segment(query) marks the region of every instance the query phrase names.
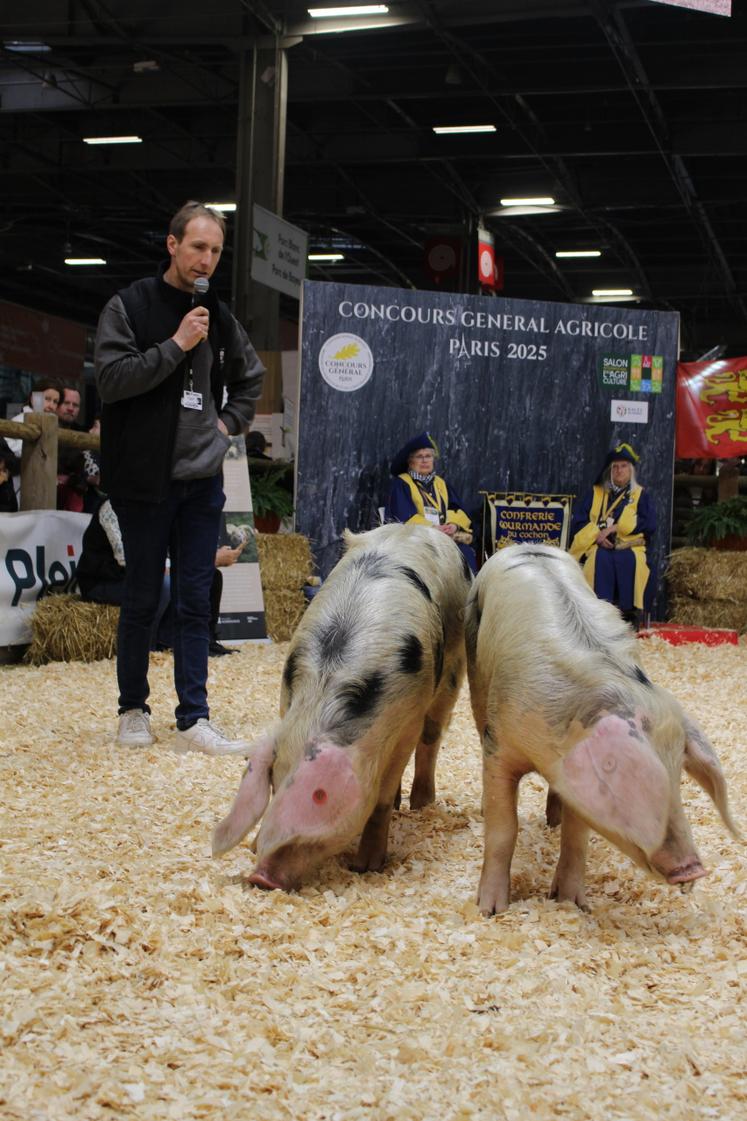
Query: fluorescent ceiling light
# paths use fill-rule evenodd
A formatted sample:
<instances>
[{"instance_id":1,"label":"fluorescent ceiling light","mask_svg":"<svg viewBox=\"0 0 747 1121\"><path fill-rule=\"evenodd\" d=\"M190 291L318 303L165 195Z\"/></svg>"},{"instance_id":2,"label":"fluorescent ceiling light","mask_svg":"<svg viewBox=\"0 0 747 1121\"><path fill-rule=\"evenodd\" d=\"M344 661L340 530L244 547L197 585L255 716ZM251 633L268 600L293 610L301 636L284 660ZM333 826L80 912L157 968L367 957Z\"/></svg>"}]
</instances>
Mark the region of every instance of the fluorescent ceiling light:
<instances>
[{"instance_id":1,"label":"fluorescent ceiling light","mask_svg":"<svg viewBox=\"0 0 747 1121\"><path fill-rule=\"evenodd\" d=\"M9 41L4 41L3 45L7 50L19 53L38 53L51 51L51 47L45 43L38 41L21 41L11 40Z\"/></svg>"},{"instance_id":2,"label":"fluorescent ceiling light","mask_svg":"<svg viewBox=\"0 0 747 1121\"><path fill-rule=\"evenodd\" d=\"M309 253L307 259L310 261L338 262L344 259L344 254L331 252L329 253Z\"/></svg>"},{"instance_id":3,"label":"fluorescent ceiling light","mask_svg":"<svg viewBox=\"0 0 747 1121\"><path fill-rule=\"evenodd\" d=\"M433 126L433 132L439 135L477 133L492 133L496 132L496 126L491 124L483 125L467 125L445 126Z\"/></svg>"},{"instance_id":4,"label":"fluorescent ceiling light","mask_svg":"<svg viewBox=\"0 0 747 1121\"><path fill-rule=\"evenodd\" d=\"M208 202L203 205L211 209L222 212L235 212L237 208L237 204L234 202Z\"/></svg>"},{"instance_id":5,"label":"fluorescent ceiling light","mask_svg":"<svg viewBox=\"0 0 747 1121\"><path fill-rule=\"evenodd\" d=\"M118 136L84 137L83 142L90 145L102 145L131 144L142 143L142 137L135 135L121 135Z\"/></svg>"},{"instance_id":6,"label":"fluorescent ceiling light","mask_svg":"<svg viewBox=\"0 0 747 1121\"><path fill-rule=\"evenodd\" d=\"M78 258L69 257L64 260L65 265L74 266L106 265L107 263L105 259L99 257L83 258L84 257Z\"/></svg>"},{"instance_id":7,"label":"fluorescent ceiling light","mask_svg":"<svg viewBox=\"0 0 747 1121\"><path fill-rule=\"evenodd\" d=\"M309 14L312 18L353 17L386 14L390 11L386 4L368 4L366 5L352 5L324 8L307 9Z\"/></svg>"},{"instance_id":8,"label":"fluorescent ceiling light","mask_svg":"<svg viewBox=\"0 0 747 1121\"><path fill-rule=\"evenodd\" d=\"M621 288L617 289L596 289L592 290L592 294L594 297L605 298L626 297L634 295L632 289L628 288Z\"/></svg>"},{"instance_id":9,"label":"fluorescent ceiling light","mask_svg":"<svg viewBox=\"0 0 747 1121\"><path fill-rule=\"evenodd\" d=\"M596 258L601 256L601 251L597 250L571 250L567 251L555 251L555 258Z\"/></svg>"},{"instance_id":10,"label":"fluorescent ceiling light","mask_svg":"<svg viewBox=\"0 0 747 1121\"><path fill-rule=\"evenodd\" d=\"M500 199L500 205L503 207L526 206L555 206L555 199L546 195L545 197L526 197L504 198Z\"/></svg>"}]
</instances>

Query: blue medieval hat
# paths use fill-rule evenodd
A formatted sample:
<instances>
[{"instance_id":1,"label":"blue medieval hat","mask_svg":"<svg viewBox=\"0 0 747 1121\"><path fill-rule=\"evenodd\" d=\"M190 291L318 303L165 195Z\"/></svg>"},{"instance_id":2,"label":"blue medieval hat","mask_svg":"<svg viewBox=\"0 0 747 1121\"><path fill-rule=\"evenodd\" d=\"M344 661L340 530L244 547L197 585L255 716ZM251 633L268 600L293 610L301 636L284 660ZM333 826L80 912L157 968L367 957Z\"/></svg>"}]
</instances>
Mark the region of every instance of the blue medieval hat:
<instances>
[{"instance_id":1,"label":"blue medieval hat","mask_svg":"<svg viewBox=\"0 0 747 1121\"><path fill-rule=\"evenodd\" d=\"M640 461L640 457L628 443L620 443L609 451L597 478L597 481L601 480L604 473L613 462L621 460L625 460L634 466Z\"/></svg>"},{"instance_id":2,"label":"blue medieval hat","mask_svg":"<svg viewBox=\"0 0 747 1121\"><path fill-rule=\"evenodd\" d=\"M409 457L418 450L428 448L433 450L436 457L440 454L435 441L426 431L410 439L396 454L391 462L391 475L396 476L407 473Z\"/></svg>"}]
</instances>

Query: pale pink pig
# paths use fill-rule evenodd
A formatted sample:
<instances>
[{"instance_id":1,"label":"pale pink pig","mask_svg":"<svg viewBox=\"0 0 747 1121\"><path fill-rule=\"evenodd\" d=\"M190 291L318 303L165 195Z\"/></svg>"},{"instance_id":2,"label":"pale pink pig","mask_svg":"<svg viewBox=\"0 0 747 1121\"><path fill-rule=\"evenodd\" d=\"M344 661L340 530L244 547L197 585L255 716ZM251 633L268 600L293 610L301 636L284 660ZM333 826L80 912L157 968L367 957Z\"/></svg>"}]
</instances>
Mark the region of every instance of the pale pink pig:
<instances>
[{"instance_id":1,"label":"pale pink pig","mask_svg":"<svg viewBox=\"0 0 747 1121\"><path fill-rule=\"evenodd\" d=\"M648 679L638 661L635 635L615 607L595 597L575 560L561 550L547 546L516 545L497 552L481 569L468 601L465 630L472 708L483 746L483 805L485 821L485 853L477 903L485 915L504 910L510 902L510 867L518 829L517 800L519 781L529 771L542 773L562 802L560 855L550 895L586 907L584 880L588 829L599 832L646 870L671 884L690 885L706 872L695 848L679 796L683 767L711 797L732 835L742 839L729 813L726 784L717 756L702 731L683 712L674 697Z\"/></svg>"},{"instance_id":2,"label":"pale pink pig","mask_svg":"<svg viewBox=\"0 0 747 1121\"><path fill-rule=\"evenodd\" d=\"M415 748L415 770L409 808L419 808L434 800L436 754L464 675L463 615L471 576L458 548L448 537L427 526L388 525L361 535L346 534L347 551L312 601L291 642L283 673L279 722L252 745L241 785L229 814L213 831L213 853L218 856L233 847L262 819L256 842L257 863L250 880L261 887L293 889L326 858L340 852L361 834L355 870L380 870L385 860L390 819L405 766Z\"/></svg>"}]
</instances>

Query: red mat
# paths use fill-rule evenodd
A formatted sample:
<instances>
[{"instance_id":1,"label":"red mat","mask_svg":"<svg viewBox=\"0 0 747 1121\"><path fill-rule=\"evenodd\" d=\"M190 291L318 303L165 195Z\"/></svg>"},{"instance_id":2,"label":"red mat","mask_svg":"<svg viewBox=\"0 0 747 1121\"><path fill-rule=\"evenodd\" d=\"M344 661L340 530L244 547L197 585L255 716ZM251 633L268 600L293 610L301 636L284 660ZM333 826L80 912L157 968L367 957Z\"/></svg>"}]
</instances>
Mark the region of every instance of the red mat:
<instances>
[{"instance_id":1,"label":"red mat","mask_svg":"<svg viewBox=\"0 0 747 1121\"><path fill-rule=\"evenodd\" d=\"M649 629L638 631L638 637L645 638L653 636L657 636L674 645L678 645L690 643L700 643L711 646L726 644L738 645L739 640L738 631L720 628L707 628L664 623L652 623Z\"/></svg>"}]
</instances>

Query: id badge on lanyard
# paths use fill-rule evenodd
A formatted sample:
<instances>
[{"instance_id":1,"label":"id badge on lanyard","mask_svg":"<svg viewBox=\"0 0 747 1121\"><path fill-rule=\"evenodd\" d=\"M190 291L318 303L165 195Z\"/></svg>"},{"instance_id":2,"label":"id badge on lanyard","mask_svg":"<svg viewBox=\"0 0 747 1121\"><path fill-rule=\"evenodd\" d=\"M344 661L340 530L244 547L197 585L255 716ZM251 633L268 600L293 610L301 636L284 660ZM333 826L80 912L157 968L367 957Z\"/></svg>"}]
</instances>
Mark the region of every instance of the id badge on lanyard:
<instances>
[{"instance_id":1,"label":"id badge on lanyard","mask_svg":"<svg viewBox=\"0 0 747 1121\"><path fill-rule=\"evenodd\" d=\"M440 524L440 520L439 511L433 507L425 504L424 509L424 515L429 524L438 527Z\"/></svg>"}]
</instances>

